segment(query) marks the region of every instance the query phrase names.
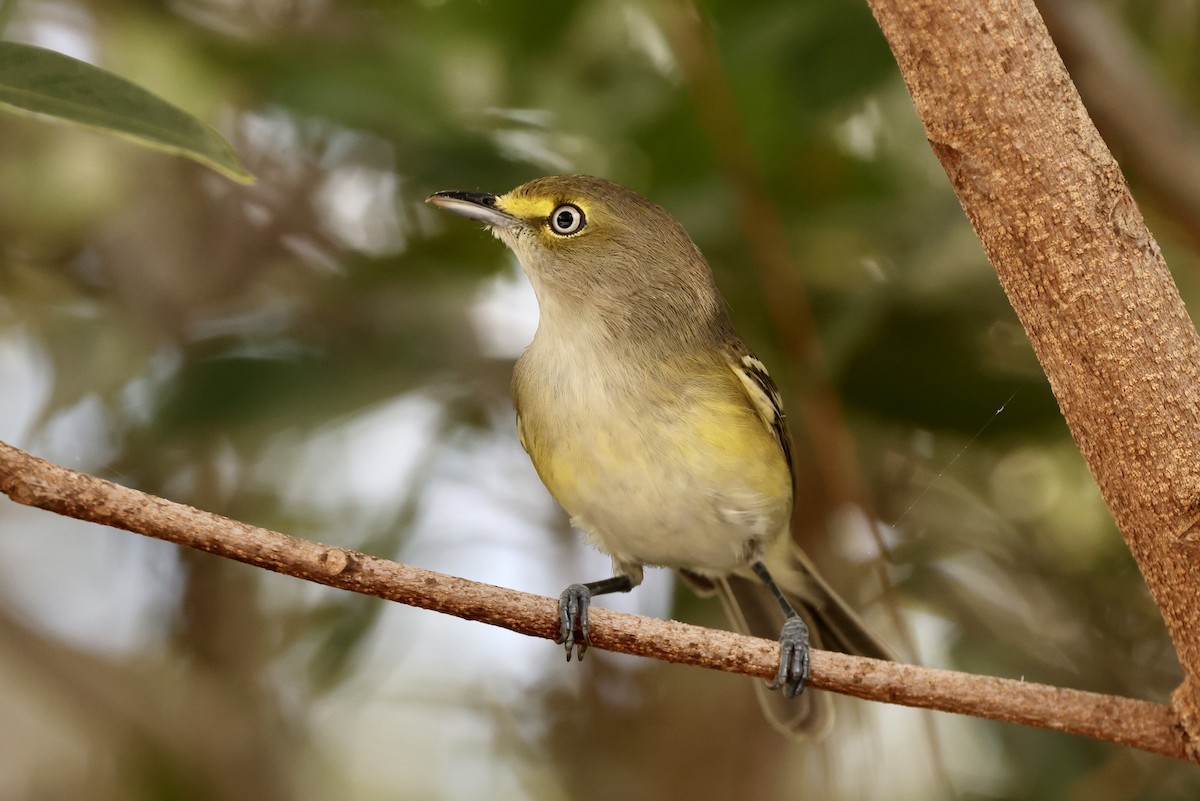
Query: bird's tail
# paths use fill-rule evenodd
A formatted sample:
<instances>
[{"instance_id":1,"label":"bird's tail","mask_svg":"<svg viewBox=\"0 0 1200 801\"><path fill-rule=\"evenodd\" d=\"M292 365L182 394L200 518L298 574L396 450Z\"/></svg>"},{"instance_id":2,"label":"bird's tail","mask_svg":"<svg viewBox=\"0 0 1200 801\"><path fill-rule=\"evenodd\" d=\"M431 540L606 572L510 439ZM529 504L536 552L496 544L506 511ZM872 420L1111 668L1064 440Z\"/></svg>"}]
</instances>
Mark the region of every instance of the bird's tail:
<instances>
[{"instance_id":1,"label":"bird's tail","mask_svg":"<svg viewBox=\"0 0 1200 801\"><path fill-rule=\"evenodd\" d=\"M766 564L775 581L808 626L811 647L886 660L896 660L896 654L827 584L804 553L788 537L767 556ZM741 633L773 640L779 637L785 618L776 599L756 576L735 574L717 579L705 579L690 575L686 577L701 593L718 595L734 627ZM756 693L768 720L783 733L814 741L826 735L833 722L833 704L829 695L818 690L807 690L797 698L789 699L780 692L768 690L765 683L756 682Z\"/></svg>"}]
</instances>

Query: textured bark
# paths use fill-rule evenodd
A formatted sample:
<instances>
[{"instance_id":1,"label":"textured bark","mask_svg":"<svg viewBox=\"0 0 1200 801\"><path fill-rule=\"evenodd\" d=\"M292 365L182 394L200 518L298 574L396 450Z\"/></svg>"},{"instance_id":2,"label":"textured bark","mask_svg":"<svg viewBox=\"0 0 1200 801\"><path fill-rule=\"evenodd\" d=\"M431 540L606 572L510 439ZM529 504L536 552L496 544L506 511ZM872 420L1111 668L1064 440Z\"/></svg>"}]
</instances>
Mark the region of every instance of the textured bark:
<instances>
[{"instance_id":1,"label":"textured bark","mask_svg":"<svg viewBox=\"0 0 1200 801\"><path fill-rule=\"evenodd\" d=\"M364 554L294 538L179 504L55 465L0 442L0 491L15 502L161 539L313 582L500 626L523 634L552 639L558 632L557 600L456 578ZM1170 708L1154 703L1031 683L932 669L814 650L810 686L868 699L978 716L1093 737L1177 758L1185 757L1185 743ZM594 608L591 613L592 643L599 648L757 677L774 678L779 644L742 635Z\"/></svg>"},{"instance_id":2,"label":"textured bark","mask_svg":"<svg viewBox=\"0 0 1200 801\"><path fill-rule=\"evenodd\" d=\"M1189 755L1196 760L1200 698L1200 526L1200 342L1157 245L1146 226L1119 169L1088 116L1032 0L868 0L895 55L929 139L1030 338L1071 431L1159 606L1185 671L1185 681L1173 696L1178 718L1190 734Z\"/></svg>"},{"instance_id":3,"label":"textured bark","mask_svg":"<svg viewBox=\"0 0 1200 801\"><path fill-rule=\"evenodd\" d=\"M1118 19L1112 6L1089 0L1038 0L1038 7L1094 122L1109 144L1143 189L1157 201L1157 210L1174 222L1200 247L1200 134L1196 122L1165 93L1162 81L1155 77L1137 43Z\"/></svg>"}]
</instances>

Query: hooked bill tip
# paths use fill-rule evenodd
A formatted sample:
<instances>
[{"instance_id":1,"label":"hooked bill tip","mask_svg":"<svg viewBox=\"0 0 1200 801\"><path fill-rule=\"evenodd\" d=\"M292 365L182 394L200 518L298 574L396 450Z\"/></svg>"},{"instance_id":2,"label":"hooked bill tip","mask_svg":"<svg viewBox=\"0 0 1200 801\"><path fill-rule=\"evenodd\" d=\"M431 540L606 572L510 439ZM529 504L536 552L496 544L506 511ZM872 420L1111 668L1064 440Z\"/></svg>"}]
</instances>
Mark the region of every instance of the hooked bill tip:
<instances>
[{"instance_id":1,"label":"hooked bill tip","mask_svg":"<svg viewBox=\"0 0 1200 801\"><path fill-rule=\"evenodd\" d=\"M449 190L436 192L428 197L425 201L437 205L439 200L458 200L485 206L490 207L494 207L496 199L495 195L488 193Z\"/></svg>"},{"instance_id":2,"label":"hooked bill tip","mask_svg":"<svg viewBox=\"0 0 1200 801\"><path fill-rule=\"evenodd\" d=\"M465 218L477 220L494 227L509 227L519 223L517 219L497 208L495 204L498 197L490 193L457 191L441 191L429 196L425 201L439 208Z\"/></svg>"}]
</instances>

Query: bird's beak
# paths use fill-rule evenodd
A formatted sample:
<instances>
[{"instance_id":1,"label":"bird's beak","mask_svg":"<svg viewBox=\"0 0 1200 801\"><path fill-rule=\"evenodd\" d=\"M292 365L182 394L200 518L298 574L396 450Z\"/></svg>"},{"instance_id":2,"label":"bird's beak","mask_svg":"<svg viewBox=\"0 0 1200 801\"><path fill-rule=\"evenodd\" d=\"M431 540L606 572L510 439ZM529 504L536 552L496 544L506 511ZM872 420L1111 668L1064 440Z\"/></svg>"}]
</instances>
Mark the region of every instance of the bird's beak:
<instances>
[{"instance_id":1,"label":"bird's beak","mask_svg":"<svg viewBox=\"0 0 1200 801\"><path fill-rule=\"evenodd\" d=\"M480 221L493 228L508 228L520 224L520 220L496 207L497 196L487 193L456 191L441 191L430 196L425 200L436 207L463 217Z\"/></svg>"}]
</instances>

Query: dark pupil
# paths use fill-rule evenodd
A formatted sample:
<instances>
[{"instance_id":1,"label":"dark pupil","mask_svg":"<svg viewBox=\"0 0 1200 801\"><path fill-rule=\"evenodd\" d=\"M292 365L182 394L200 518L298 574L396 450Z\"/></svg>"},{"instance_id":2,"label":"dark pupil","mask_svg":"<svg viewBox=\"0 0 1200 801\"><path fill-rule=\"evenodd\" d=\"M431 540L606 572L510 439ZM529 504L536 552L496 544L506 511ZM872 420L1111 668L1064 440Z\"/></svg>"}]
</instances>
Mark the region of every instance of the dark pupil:
<instances>
[{"instance_id":1,"label":"dark pupil","mask_svg":"<svg viewBox=\"0 0 1200 801\"><path fill-rule=\"evenodd\" d=\"M574 213L568 210L561 210L556 218L557 226L561 229L568 229L574 224Z\"/></svg>"}]
</instances>

